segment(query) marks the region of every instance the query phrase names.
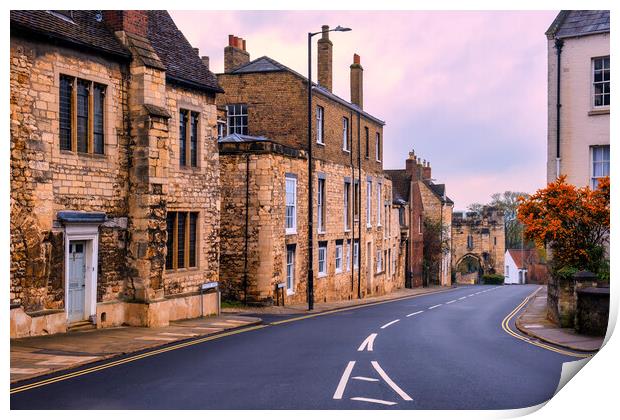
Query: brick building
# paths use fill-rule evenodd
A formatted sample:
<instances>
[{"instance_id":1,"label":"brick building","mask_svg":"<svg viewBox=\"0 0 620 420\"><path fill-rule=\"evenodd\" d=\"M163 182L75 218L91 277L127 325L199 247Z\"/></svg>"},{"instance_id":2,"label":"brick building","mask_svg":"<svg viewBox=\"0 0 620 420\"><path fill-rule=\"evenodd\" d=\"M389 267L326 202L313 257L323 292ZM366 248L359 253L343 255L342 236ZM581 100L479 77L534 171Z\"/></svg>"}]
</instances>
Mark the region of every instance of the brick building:
<instances>
[{"instance_id":1,"label":"brick building","mask_svg":"<svg viewBox=\"0 0 620 420\"><path fill-rule=\"evenodd\" d=\"M405 271L410 279L412 287L426 286L433 284L446 286L451 284L451 257L450 242L453 201L445 195L445 184L435 184L431 178L431 168L429 163L416 156L414 151L411 151L406 161L405 169L389 170L384 171L393 180L393 199L395 205L402 202L407 203L400 212L407 212L400 219L407 224L403 225L407 231L407 262ZM443 226L439 240L446 245L439 266L432 270L423 267L423 250L424 220L428 219Z\"/></svg>"},{"instance_id":2,"label":"brick building","mask_svg":"<svg viewBox=\"0 0 620 420\"><path fill-rule=\"evenodd\" d=\"M222 196L221 210L222 218L220 277L228 297L263 303L275 302L277 286L284 283L285 303L302 303L307 300L308 206L307 78L269 57L263 57L250 61L245 40L231 35L224 52L225 70L217 79L226 92L217 98L222 110L220 149ZM332 93L332 43L325 31L318 42L318 84L312 84L313 195L312 206L314 225L314 296L316 301L351 299L361 296L386 293L404 285L400 231L392 205L391 180L383 174L383 121L363 111L363 71L359 56L355 55L351 67L351 103Z\"/></svg>"},{"instance_id":3,"label":"brick building","mask_svg":"<svg viewBox=\"0 0 620 420\"><path fill-rule=\"evenodd\" d=\"M474 284L480 282L480 276L486 274L504 274L505 237L503 213L494 207L485 206L481 212L454 212L452 220L452 266L458 283Z\"/></svg>"},{"instance_id":4,"label":"brick building","mask_svg":"<svg viewBox=\"0 0 620 420\"><path fill-rule=\"evenodd\" d=\"M12 11L10 48L11 174L11 253L10 292L12 337L63 332L69 327L102 327L120 325L166 325L170 320L199 316L202 307L206 314L216 311L216 295L198 295L200 283L219 279L219 166L216 136L215 94L222 91L214 77L165 11Z\"/></svg>"}]
</instances>

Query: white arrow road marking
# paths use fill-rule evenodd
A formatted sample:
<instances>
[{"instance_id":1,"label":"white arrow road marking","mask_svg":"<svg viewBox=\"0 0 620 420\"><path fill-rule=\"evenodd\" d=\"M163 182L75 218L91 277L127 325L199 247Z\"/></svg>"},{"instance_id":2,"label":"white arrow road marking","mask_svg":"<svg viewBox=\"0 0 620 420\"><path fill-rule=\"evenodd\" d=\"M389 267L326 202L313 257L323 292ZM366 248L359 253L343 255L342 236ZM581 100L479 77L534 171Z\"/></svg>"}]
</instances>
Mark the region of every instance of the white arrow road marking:
<instances>
[{"instance_id":1,"label":"white arrow road marking","mask_svg":"<svg viewBox=\"0 0 620 420\"><path fill-rule=\"evenodd\" d=\"M390 322L380 327L382 329L384 329L390 326L391 325L396 323L400 321L400 319L396 319L396 320Z\"/></svg>"},{"instance_id":2,"label":"white arrow road marking","mask_svg":"<svg viewBox=\"0 0 620 420\"><path fill-rule=\"evenodd\" d=\"M362 343L358 349L357 351L364 351L365 347L369 351L373 351L373 347L374 341L377 335L377 333L372 333L374 334L369 335Z\"/></svg>"},{"instance_id":3,"label":"white arrow road marking","mask_svg":"<svg viewBox=\"0 0 620 420\"><path fill-rule=\"evenodd\" d=\"M386 405L394 405L398 403L382 400L374 399L362 397L354 397L350 399L352 400L361 401L374 403Z\"/></svg>"},{"instance_id":4,"label":"white arrow road marking","mask_svg":"<svg viewBox=\"0 0 620 420\"><path fill-rule=\"evenodd\" d=\"M437 304L439 305L435 305L428 308L428 309L432 309L436 308L440 306L442 306L442 304Z\"/></svg>"},{"instance_id":5,"label":"white arrow road marking","mask_svg":"<svg viewBox=\"0 0 620 420\"><path fill-rule=\"evenodd\" d=\"M342 399L343 394L347 383L353 368L355 364L355 361L350 361L344 371L336 390L333 396L333 399Z\"/></svg>"},{"instance_id":6,"label":"white arrow road marking","mask_svg":"<svg viewBox=\"0 0 620 420\"><path fill-rule=\"evenodd\" d=\"M371 363L375 369L386 383L398 394L406 401L412 401L412 398L393 382L385 372L380 366L377 361L371 361Z\"/></svg>"},{"instance_id":7,"label":"white arrow road marking","mask_svg":"<svg viewBox=\"0 0 620 420\"><path fill-rule=\"evenodd\" d=\"M452 300L445 303L447 304L451 304L455 302L456 302L456 300Z\"/></svg>"},{"instance_id":8,"label":"white arrow road marking","mask_svg":"<svg viewBox=\"0 0 620 420\"><path fill-rule=\"evenodd\" d=\"M422 310L406 315L406 317L410 317L421 313L425 311Z\"/></svg>"},{"instance_id":9,"label":"white arrow road marking","mask_svg":"<svg viewBox=\"0 0 620 420\"><path fill-rule=\"evenodd\" d=\"M366 377L360 376L355 376L357 377L352 377L352 379L360 380L364 381L375 382L379 382L379 379Z\"/></svg>"}]
</instances>

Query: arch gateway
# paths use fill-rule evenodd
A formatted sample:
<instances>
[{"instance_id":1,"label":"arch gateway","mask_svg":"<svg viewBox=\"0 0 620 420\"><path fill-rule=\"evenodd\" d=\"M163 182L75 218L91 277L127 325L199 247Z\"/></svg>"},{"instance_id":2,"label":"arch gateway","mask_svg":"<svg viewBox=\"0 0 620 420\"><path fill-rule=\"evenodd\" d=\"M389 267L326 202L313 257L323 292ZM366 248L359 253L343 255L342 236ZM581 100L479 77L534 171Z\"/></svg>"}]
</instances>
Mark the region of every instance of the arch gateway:
<instances>
[{"instance_id":1,"label":"arch gateway","mask_svg":"<svg viewBox=\"0 0 620 420\"><path fill-rule=\"evenodd\" d=\"M484 274L504 274L505 233L504 228L503 212L494 207L485 206L481 212L454 212L452 219L452 270L454 274L453 282L464 284L478 284Z\"/></svg>"}]
</instances>

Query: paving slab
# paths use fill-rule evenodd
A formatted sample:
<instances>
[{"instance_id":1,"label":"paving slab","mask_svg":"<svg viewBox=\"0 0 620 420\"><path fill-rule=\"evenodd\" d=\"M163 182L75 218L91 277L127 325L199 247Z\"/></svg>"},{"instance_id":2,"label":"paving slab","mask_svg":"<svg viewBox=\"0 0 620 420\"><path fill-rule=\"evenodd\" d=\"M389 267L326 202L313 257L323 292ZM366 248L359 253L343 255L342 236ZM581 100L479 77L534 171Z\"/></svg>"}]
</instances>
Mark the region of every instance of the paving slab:
<instances>
[{"instance_id":1,"label":"paving slab","mask_svg":"<svg viewBox=\"0 0 620 420\"><path fill-rule=\"evenodd\" d=\"M551 344L573 350L587 352L594 352L599 350L603 343L604 337L596 337L577 334L574 329L566 328L561 328L547 318L547 287L543 286L530 300L521 314L516 321L516 327L522 332L528 335Z\"/></svg>"},{"instance_id":2,"label":"paving slab","mask_svg":"<svg viewBox=\"0 0 620 420\"><path fill-rule=\"evenodd\" d=\"M55 372L74 368L86 364L153 348L183 340L215 334L229 330L258 324L262 322L259 317L224 315L171 322L169 326L153 328L139 327L125 327L98 329L71 333L13 339L10 344L11 356L10 375L12 383L30 379Z\"/></svg>"}]
</instances>

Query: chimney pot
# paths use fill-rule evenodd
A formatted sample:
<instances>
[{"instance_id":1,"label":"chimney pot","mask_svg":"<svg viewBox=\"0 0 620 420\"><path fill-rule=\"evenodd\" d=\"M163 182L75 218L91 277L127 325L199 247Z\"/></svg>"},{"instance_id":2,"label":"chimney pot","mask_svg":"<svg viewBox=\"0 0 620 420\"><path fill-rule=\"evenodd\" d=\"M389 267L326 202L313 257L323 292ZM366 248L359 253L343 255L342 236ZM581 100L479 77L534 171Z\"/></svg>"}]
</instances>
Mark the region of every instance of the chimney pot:
<instances>
[{"instance_id":1,"label":"chimney pot","mask_svg":"<svg viewBox=\"0 0 620 420\"><path fill-rule=\"evenodd\" d=\"M350 67L350 78L351 98L351 102L356 105L363 110L363 68L360 64L360 57L358 54L354 54L353 59L353 63Z\"/></svg>"},{"instance_id":2,"label":"chimney pot","mask_svg":"<svg viewBox=\"0 0 620 420\"><path fill-rule=\"evenodd\" d=\"M197 53L195 54L199 55L199 48L195 47L192 49Z\"/></svg>"},{"instance_id":3,"label":"chimney pot","mask_svg":"<svg viewBox=\"0 0 620 420\"><path fill-rule=\"evenodd\" d=\"M148 27L148 10L103 10L104 23L112 32L122 31L143 37L147 37Z\"/></svg>"},{"instance_id":4,"label":"chimney pot","mask_svg":"<svg viewBox=\"0 0 620 420\"><path fill-rule=\"evenodd\" d=\"M246 64L250 61L250 56L245 49L246 41L241 38L231 34L229 37L228 46L224 50L224 70L226 74Z\"/></svg>"},{"instance_id":5,"label":"chimney pot","mask_svg":"<svg viewBox=\"0 0 620 420\"><path fill-rule=\"evenodd\" d=\"M322 25L322 38L325 39L329 39L329 26L327 25Z\"/></svg>"}]
</instances>

